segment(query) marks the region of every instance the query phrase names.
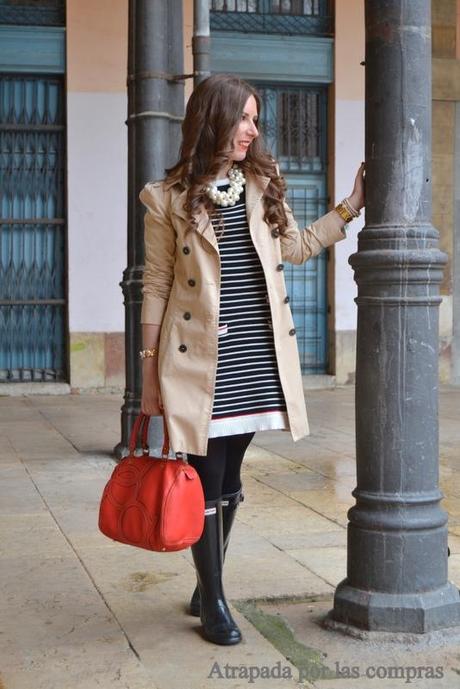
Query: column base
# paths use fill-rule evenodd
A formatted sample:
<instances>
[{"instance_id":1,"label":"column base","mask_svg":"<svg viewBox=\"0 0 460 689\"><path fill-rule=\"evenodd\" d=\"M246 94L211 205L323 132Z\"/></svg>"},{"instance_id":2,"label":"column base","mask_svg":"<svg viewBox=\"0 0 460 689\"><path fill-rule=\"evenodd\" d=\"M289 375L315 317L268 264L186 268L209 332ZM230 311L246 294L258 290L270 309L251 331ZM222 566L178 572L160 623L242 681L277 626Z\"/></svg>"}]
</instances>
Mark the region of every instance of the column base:
<instances>
[{"instance_id":1,"label":"column base","mask_svg":"<svg viewBox=\"0 0 460 689\"><path fill-rule=\"evenodd\" d=\"M421 634L440 629L460 626L460 591L451 581L438 589L426 592L393 594L360 589L350 586L346 577L337 586L334 597L334 606L330 613L330 618L338 622L371 631L405 632Z\"/></svg>"}]
</instances>

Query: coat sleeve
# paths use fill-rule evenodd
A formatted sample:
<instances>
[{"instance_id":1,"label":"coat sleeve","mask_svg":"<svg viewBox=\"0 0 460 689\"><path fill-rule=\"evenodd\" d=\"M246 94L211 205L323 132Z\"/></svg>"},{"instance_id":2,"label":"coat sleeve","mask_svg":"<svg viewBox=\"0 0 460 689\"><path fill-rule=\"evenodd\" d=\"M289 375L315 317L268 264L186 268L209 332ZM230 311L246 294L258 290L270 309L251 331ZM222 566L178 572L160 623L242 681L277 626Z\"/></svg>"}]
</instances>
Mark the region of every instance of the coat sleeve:
<instances>
[{"instance_id":1,"label":"coat sleeve","mask_svg":"<svg viewBox=\"0 0 460 689\"><path fill-rule=\"evenodd\" d=\"M166 208L165 195L160 182L146 184L139 194L139 198L147 210L144 217L144 236L145 260L142 290L143 298L140 323L161 324L166 307L168 302L174 275L174 268L176 240L175 231L171 223Z\"/></svg>"},{"instance_id":2,"label":"coat sleeve","mask_svg":"<svg viewBox=\"0 0 460 689\"><path fill-rule=\"evenodd\" d=\"M282 259L294 264L301 264L320 253L322 249L342 240L346 237L345 231L342 226L340 217L333 209L313 222L304 229L299 230L297 223L294 218L292 211L284 200L284 206L288 220L288 225L284 235L280 235Z\"/></svg>"},{"instance_id":3,"label":"coat sleeve","mask_svg":"<svg viewBox=\"0 0 460 689\"><path fill-rule=\"evenodd\" d=\"M300 231L291 209L284 199L283 204L288 220L288 224L284 235L280 235L282 259L294 264L301 264L320 253L322 249L346 238L346 234L343 228L343 221L336 211L332 210L313 222L305 228ZM278 175L280 167L276 163Z\"/></svg>"}]
</instances>

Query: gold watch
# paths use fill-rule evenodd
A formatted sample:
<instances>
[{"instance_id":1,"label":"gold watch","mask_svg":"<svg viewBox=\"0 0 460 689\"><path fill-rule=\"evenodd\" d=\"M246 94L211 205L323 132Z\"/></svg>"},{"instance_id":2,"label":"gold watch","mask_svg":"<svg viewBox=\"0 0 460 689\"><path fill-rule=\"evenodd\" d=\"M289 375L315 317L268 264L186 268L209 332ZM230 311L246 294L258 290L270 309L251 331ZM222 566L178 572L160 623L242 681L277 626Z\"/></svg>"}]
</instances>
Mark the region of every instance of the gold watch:
<instances>
[{"instance_id":1,"label":"gold watch","mask_svg":"<svg viewBox=\"0 0 460 689\"><path fill-rule=\"evenodd\" d=\"M353 215L343 201L336 206L335 205L335 209L339 214L345 221L347 223L354 219L357 216L353 216Z\"/></svg>"}]
</instances>

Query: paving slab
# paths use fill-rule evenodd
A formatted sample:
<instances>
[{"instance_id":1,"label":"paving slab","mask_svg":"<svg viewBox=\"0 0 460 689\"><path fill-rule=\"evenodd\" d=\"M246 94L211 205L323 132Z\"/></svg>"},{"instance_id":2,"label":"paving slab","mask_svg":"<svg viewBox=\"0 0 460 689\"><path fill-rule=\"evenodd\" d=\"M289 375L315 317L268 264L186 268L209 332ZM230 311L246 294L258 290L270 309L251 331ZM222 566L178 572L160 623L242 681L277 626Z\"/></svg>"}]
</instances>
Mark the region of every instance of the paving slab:
<instances>
[{"instance_id":1,"label":"paving slab","mask_svg":"<svg viewBox=\"0 0 460 689\"><path fill-rule=\"evenodd\" d=\"M455 687L460 673L460 643L455 644L453 634L435 644L405 644L353 638L322 626L321 621L332 604L334 588L346 573L347 509L354 503L351 494L356 478L352 387L307 392L312 435L294 444L288 432L272 431L255 434L242 467L245 498L238 511L224 568L224 586L232 611L243 632L243 643L223 648L202 639L199 619L188 615L188 602L196 581L190 549L176 553L155 553L110 541L97 529L99 498L115 464L112 453L119 440L121 395L41 395L0 397L0 662L0 689L83 689L122 687L128 689L193 689L254 687L380 687L390 689L412 683L422 687ZM441 390L440 485L445 494L443 505L449 515L449 579L460 586L460 423L460 389ZM411 679L404 669L401 677L365 676L367 666L391 666L442 666L442 677ZM343 672L351 674L358 665L360 677L345 677Z\"/></svg>"},{"instance_id":2,"label":"paving slab","mask_svg":"<svg viewBox=\"0 0 460 689\"><path fill-rule=\"evenodd\" d=\"M265 628L276 646L282 648L297 668L297 679L306 679L311 685L325 689L346 689L357 687L393 689L411 686L423 689L452 689L457 686L460 669L460 628L424 635L390 634L361 631L357 638L326 627L326 620L333 606L333 597L325 597L321 600L304 600L277 602L258 602L248 613L260 627Z\"/></svg>"}]
</instances>

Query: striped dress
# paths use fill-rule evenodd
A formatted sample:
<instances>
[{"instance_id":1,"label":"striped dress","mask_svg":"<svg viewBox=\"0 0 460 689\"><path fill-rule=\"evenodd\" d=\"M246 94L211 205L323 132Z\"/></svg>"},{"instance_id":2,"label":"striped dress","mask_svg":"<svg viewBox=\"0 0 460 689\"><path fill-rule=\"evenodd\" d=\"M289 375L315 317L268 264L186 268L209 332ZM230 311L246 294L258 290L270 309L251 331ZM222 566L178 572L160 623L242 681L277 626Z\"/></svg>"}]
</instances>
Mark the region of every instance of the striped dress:
<instances>
[{"instance_id":1,"label":"striped dress","mask_svg":"<svg viewBox=\"0 0 460 689\"><path fill-rule=\"evenodd\" d=\"M234 206L218 207L223 217L224 225L223 235L217 218L212 220L218 241L221 264L220 316L219 323L218 356L214 401L208 436L212 437L275 429L290 429L285 400L278 372L271 319L271 313L263 268L251 238L245 207L245 189ZM227 190L230 182L226 179L215 182L220 190Z\"/></svg>"}]
</instances>

